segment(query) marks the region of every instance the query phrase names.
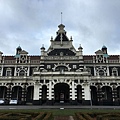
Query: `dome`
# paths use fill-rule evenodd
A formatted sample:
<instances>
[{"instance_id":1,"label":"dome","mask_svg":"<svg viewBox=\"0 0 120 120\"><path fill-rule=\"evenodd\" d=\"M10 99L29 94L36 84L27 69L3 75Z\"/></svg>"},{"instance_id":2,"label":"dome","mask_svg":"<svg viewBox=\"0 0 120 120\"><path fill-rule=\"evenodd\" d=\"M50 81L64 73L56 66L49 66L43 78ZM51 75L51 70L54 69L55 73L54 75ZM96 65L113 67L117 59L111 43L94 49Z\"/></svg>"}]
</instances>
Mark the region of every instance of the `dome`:
<instances>
[{"instance_id":1,"label":"dome","mask_svg":"<svg viewBox=\"0 0 120 120\"><path fill-rule=\"evenodd\" d=\"M103 49L107 49L107 48L104 44L102 48Z\"/></svg>"},{"instance_id":2,"label":"dome","mask_svg":"<svg viewBox=\"0 0 120 120\"><path fill-rule=\"evenodd\" d=\"M45 50L45 47L43 46L42 45L41 50Z\"/></svg>"},{"instance_id":3,"label":"dome","mask_svg":"<svg viewBox=\"0 0 120 120\"><path fill-rule=\"evenodd\" d=\"M19 45L16 49L22 50L22 49Z\"/></svg>"},{"instance_id":4,"label":"dome","mask_svg":"<svg viewBox=\"0 0 120 120\"><path fill-rule=\"evenodd\" d=\"M83 49L81 45L81 43L78 49L79 51L79 49Z\"/></svg>"}]
</instances>

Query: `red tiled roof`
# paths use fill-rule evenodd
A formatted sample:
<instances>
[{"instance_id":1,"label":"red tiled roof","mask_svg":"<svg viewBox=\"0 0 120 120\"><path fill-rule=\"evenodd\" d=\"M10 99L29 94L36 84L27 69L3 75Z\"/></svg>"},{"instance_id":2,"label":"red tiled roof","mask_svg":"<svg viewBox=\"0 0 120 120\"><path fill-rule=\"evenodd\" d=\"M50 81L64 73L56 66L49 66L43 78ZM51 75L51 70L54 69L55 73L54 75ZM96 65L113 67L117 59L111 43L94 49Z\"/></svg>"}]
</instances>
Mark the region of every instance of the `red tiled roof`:
<instances>
[{"instance_id":1,"label":"red tiled roof","mask_svg":"<svg viewBox=\"0 0 120 120\"><path fill-rule=\"evenodd\" d=\"M40 60L40 56L30 56L30 60Z\"/></svg>"},{"instance_id":2,"label":"red tiled roof","mask_svg":"<svg viewBox=\"0 0 120 120\"><path fill-rule=\"evenodd\" d=\"M3 56L4 58L4 60L15 60L16 59L15 56Z\"/></svg>"},{"instance_id":3,"label":"red tiled roof","mask_svg":"<svg viewBox=\"0 0 120 120\"><path fill-rule=\"evenodd\" d=\"M93 55L87 55L83 56L83 59L86 60L93 60Z\"/></svg>"},{"instance_id":4,"label":"red tiled roof","mask_svg":"<svg viewBox=\"0 0 120 120\"><path fill-rule=\"evenodd\" d=\"M109 55L108 60L118 60L119 59L119 55Z\"/></svg>"}]
</instances>

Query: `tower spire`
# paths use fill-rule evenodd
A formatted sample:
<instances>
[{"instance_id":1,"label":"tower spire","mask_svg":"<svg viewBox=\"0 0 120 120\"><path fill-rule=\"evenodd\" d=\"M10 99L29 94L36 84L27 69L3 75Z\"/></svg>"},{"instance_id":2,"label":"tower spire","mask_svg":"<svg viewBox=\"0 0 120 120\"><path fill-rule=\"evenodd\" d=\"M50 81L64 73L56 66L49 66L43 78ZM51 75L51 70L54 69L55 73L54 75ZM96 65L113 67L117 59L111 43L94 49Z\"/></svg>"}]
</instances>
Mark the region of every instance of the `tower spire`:
<instances>
[{"instance_id":1,"label":"tower spire","mask_svg":"<svg viewBox=\"0 0 120 120\"><path fill-rule=\"evenodd\" d=\"M61 13L61 25L62 23L62 11Z\"/></svg>"}]
</instances>

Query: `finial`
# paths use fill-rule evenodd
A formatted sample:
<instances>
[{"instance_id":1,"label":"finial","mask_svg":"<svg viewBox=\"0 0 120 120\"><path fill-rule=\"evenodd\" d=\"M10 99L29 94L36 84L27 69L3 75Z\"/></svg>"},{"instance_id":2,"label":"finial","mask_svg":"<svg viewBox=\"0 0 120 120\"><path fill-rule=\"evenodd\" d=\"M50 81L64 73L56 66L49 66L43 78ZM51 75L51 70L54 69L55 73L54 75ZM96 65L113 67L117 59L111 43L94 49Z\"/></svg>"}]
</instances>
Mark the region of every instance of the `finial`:
<instances>
[{"instance_id":1,"label":"finial","mask_svg":"<svg viewBox=\"0 0 120 120\"><path fill-rule=\"evenodd\" d=\"M45 50L44 44L42 44L41 50Z\"/></svg>"},{"instance_id":2,"label":"finial","mask_svg":"<svg viewBox=\"0 0 120 120\"><path fill-rule=\"evenodd\" d=\"M81 45L82 44L79 44L79 48L77 49L83 49Z\"/></svg>"},{"instance_id":3,"label":"finial","mask_svg":"<svg viewBox=\"0 0 120 120\"><path fill-rule=\"evenodd\" d=\"M53 36L51 36L51 40L53 40Z\"/></svg>"},{"instance_id":4,"label":"finial","mask_svg":"<svg viewBox=\"0 0 120 120\"><path fill-rule=\"evenodd\" d=\"M62 11L61 13L61 25L62 23Z\"/></svg>"},{"instance_id":5,"label":"finial","mask_svg":"<svg viewBox=\"0 0 120 120\"><path fill-rule=\"evenodd\" d=\"M70 40L72 40L72 36L71 35Z\"/></svg>"}]
</instances>

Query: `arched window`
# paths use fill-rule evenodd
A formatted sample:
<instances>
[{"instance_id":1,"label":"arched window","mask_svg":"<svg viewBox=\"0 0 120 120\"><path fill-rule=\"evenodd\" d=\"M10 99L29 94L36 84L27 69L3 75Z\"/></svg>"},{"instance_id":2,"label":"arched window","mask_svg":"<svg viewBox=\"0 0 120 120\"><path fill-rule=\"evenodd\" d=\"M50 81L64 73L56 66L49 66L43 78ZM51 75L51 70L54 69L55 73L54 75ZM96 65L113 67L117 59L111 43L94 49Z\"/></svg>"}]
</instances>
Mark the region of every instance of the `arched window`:
<instances>
[{"instance_id":1,"label":"arched window","mask_svg":"<svg viewBox=\"0 0 120 120\"><path fill-rule=\"evenodd\" d=\"M99 70L99 76L104 76L104 70Z\"/></svg>"},{"instance_id":2,"label":"arched window","mask_svg":"<svg viewBox=\"0 0 120 120\"><path fill-rule=\"evenodd\" d=\"M6 71L6 76L11 76L11 68L7 68Z\"/></svg>"},{"instance_id":3,"label":"arched window","mask_svg":"<svg viewBox=\"0 0 120 120\"><path fill-rule=\"evenodd\" d=\"M19 76L25 76L25 72L26 71L22 70L19 72Z\"/></svg>"},{"instance_id":4,"label":"arched window","mask_svg":"<svg viewBox=\"0 0 120 120\"><path fill-rule=\"evenodd\" d=\"M61 75L62 73L63 75L64 71L68 71L68 68L65 66L58 66L57 68L56 66L56 71L60 71Z\"/></svg>"},{"instance_id":5,"label":"arched window","mask_svg":"<svg viewBox=\"0 0 120 120\"><path fill-rule=\"evenodd\" d=\"M112 70L112 76L118 76L118 72L117 68L114 67Z\"/></svg>"}]
</instances>

